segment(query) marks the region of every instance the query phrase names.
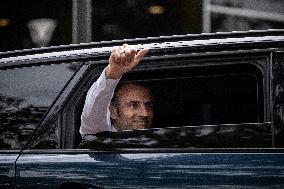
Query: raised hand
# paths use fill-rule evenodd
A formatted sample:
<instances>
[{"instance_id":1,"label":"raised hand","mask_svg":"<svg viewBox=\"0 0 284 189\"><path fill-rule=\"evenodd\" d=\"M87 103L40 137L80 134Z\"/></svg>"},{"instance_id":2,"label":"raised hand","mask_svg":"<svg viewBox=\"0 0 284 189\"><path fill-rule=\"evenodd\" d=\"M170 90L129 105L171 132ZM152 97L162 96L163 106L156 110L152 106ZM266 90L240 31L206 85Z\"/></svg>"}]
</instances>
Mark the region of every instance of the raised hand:
<instances>
[{"instance_id":1,"label":"raised hand","mask_svg":"<svg viewBox=\"0 0 284 189\"><path fill-rule=\"evenodd\" d=\"M124 45L115 49L113 49L109 59L109 65L107 66L106 73L106 78L111 79L116 79L120 78L123 74L129 71L136 66L149 50L148 49L144 49L140 50L137 54L137 50L132 48L129 45L125 44Z\"/></svg>"}]
</instances>

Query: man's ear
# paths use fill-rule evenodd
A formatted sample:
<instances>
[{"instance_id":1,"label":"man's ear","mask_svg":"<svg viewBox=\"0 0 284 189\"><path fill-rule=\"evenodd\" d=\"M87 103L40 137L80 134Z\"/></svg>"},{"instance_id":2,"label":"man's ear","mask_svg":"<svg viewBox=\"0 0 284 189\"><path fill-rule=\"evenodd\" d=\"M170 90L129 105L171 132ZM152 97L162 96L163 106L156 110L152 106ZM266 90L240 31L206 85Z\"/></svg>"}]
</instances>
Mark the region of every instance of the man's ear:
<instances>
[{"instance_id":1,"label":"man's ear","mask_svg":"<svg viewBox=\"0 0 284 189\"><path fill-rule=\"evenodd\" d=\"M116 120L118 115L117 108L116 106L111 104L109 107L110 115L111 119L115 120L115 118Z\"/></svg>"}]
</instances>

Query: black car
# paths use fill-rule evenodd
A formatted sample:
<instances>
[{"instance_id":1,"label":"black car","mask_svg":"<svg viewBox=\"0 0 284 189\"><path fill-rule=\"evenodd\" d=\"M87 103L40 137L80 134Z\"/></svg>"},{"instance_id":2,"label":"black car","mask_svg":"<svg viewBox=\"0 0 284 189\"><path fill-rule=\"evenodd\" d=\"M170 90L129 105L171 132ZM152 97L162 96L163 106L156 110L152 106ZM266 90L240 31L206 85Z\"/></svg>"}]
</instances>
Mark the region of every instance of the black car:
<instances>
[{"instance_id":1,"label":"black car","mask_svg":"<svg viewBox=\"0 0 284 189\"><path fill-rule=\"evenodd\" d=\"M268 30L243 32L195 34L131 39L34 49L0 53L0 188L116 188L284 188L284 134L284 30ZM139 49L146 47L151 50L135 69L124 75L120 82L143 82L150 86L155 98L154 127L149 129L132 130L99 133L83 144L79 131L81 115L86 94L91 85L100 75L107 64L111 49L125 43Z\"/></svg>"}]
</instances>

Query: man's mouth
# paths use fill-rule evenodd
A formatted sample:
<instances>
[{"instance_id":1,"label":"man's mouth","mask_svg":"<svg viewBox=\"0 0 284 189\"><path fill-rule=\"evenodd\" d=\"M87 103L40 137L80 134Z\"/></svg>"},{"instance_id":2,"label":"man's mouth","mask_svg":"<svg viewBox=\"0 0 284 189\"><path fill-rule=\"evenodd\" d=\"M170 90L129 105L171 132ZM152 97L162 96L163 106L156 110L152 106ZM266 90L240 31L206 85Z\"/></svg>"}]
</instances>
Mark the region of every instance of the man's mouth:
<instances>
[{"instance_id":1,"label":"man's mouth","mask_svg":"<svg viewBox=\"0 0 284 189\"><path fill-rule=\"evenodd\" d=\"M148 125L149 123L149 121L147 120L136 120L133 122L140 124Z\"/></svg>"},{"instance_id":2,"label":"man's mouth","mask_svg":"<svg viewBox=\"0 0 284 189\"><path fill-rule=\"evenodd\" d=\"M147 120L138 120L134 121L134 122L136 126L136 129L143 129L151 127L150 126L150 122Z\"/></svg>"}]
</instances>

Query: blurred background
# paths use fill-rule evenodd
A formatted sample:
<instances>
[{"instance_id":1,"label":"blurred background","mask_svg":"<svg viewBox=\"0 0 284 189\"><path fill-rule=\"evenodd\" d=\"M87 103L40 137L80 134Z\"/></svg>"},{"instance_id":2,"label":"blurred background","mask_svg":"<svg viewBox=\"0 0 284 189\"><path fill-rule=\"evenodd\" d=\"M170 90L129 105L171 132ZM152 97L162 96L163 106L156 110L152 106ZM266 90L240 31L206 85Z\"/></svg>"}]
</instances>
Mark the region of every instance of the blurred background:
<instances>
[{"instance_id":1,"label":"blurred background","mask_svg":"<svg viewBox=\"0 0 284 189\"><path fill-rule=\"evenodd\" d=\"M280 0L174 0L66 0L5 0L0 2L0 52L30 48L81 43L119 39L149 37L169 35L191 34L196 33L220 32L284 28L284 1Z\"/></svg>"}]
</instances>

